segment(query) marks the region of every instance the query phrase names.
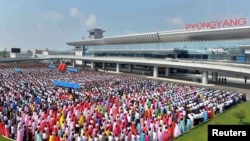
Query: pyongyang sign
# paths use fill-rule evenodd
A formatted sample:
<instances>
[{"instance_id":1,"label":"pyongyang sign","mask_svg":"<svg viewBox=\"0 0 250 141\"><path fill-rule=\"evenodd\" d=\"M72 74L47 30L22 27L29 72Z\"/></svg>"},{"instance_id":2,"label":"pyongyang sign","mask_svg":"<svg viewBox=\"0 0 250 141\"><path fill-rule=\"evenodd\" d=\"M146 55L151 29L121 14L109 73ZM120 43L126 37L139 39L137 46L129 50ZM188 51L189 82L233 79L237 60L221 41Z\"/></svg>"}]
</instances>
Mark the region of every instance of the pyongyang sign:
<instances>
[{"instance_id":1,"label":"pyongyang sign","mask_svg":"<svg viewBox=\"0 0 250 141\"><path fill-rule=\"evenodd\" d=\"M208 29L221 28L230 27L241 26L245 26L247 23L247 19L244 17L240 17L242 18L229 19L219 20L207 22L203 22L191 24L186 24L186 30L193 30Z\"/></svg>"}]
</instances>

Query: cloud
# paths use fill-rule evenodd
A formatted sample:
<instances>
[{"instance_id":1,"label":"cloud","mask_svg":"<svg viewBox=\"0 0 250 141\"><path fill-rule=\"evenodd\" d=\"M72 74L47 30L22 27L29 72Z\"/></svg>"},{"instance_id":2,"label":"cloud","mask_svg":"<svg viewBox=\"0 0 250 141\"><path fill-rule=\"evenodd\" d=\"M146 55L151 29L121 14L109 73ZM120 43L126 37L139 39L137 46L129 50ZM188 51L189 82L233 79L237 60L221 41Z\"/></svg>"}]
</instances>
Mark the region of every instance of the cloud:
<instances>
[{"instance_id":1,"label":"cloud","mask_svg":"<svg viewBox=\"0 0 250 141\"><path fill-rule=\"evenodd\" d=\"M89 26L94 26L95 25L97 20L96 19L96 15L92 14L91 14L85 22L86 25Z\"/></svg>"},{"instance_id":2,"label":"cloud","mask_svg":"<svg viewBox=\"0 0 250 141\"><path fill-rule=\"evenodd\" d=\"M84 15L79 9L75 8L70 8L69 11L69 15L74 18L78 19L82 25L90 26L94 26L97 22L97 19L95 14L90 14L86 20L85 21Z\"/></svg>"},{"instance_id":3,"label":"cloud","mask_svg":"<svg viewBox=\"0 0 250 141\"><path fill-rule=\"evenodd\" d=\"M76 8L70 8L69 13L70 16L75 18L79 20L81 24L84 24L84 14L81 12Z\"/></svg>"},{"instance_id":4,"label":"cloud","mask_svg":"<svg viewBox=\"0 0 250 141\"><path fill-rule=\"evenodd\" d=\"M83 13L82 13L76 8L70 8L70 10L69 15L76 18L80 18L83 17Z\"/></svg>"},{"instance_id":5,"label":"cloud","mask_svg":"<svg viewBox=\"0 0 250 141\"><path fill-rule=\"evenodd\" d=\"M174 17L176 18L168 18L165 20L167 24L172 25L178 25L176 26L183 25L184 24L184 20L183 19L179 17Z\"/></svg>"}]
</instances>

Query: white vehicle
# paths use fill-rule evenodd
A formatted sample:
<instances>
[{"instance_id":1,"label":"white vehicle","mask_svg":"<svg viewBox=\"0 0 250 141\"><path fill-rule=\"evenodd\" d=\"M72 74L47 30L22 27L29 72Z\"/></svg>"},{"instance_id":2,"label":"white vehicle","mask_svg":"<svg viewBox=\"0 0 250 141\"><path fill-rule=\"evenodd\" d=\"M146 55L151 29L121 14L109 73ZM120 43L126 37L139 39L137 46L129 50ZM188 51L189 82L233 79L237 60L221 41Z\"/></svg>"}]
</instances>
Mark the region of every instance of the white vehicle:
<instances>
[{"instance_id":1,"label":"white vehicle","mask_svg":"<svg viewBox=\"0 0 250 141\"><path fill-rule=\"evenodd\" d=\"M212 54L229 54L228 50L225 50L221 48L212 48L211 50Z\"/></svg>"},{"instance_id":2,"label":"white vehicle","mask_svg":"<svg viewBox=\"0 0 250 141\"><path fill-rule=\"evenodd\" d=\"M33 57L31 58L35 58L39 57L35 54L31 56Z\"/></svg>"}]
</instances>

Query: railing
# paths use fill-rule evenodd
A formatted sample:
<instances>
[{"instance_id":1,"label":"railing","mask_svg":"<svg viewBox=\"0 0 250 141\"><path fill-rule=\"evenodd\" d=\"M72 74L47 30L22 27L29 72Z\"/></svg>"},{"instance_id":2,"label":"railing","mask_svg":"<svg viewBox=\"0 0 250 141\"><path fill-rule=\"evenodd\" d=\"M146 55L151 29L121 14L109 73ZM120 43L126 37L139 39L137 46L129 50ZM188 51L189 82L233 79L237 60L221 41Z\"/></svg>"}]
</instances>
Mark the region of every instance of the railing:
<instances>
[{"instance_id":1,"label":"railing","mask_svg":"<svg viewBox=\"0 0 250 141\"><path fill-rule=\"evenodd\" d=\"M231 64L235 64L250 65L250 62L242 62L226 60L215 60L205 59L201 59L185 58L176 58L178 59L172 58L161 58L145 57L140 57L134 56L136 57L126 56L92 56L93 58L97 58L101 57L106 58L119 58L117 59L123 58L127 58L132 59L134 58L142 60L152 60L150 59L158 60L162 60L176 62L188 62L205 63L212 63L210 64L216 63Z\"/></svg>"},{"instance_id":2,"label":"railing","mask_svg":"<svg viewBox=\"0 0 250 141\"><path fill-rule=\"evenodd\" d=\"M237 61L225 60L218 60L204 59L200 59L186 58L178 58L178 60L186 61L190 60L188 61L196 61L209 62L213 62L228 63L243 64L250 64L250 62L249 61L241 62Z\"/></svg>"},{"instance_id":3,"label":"railing","mask_svg":"<svg viewBox=\"0 0 250 141\"><path fill-rule=\"evenodd\" d=\"M82 57L95 58L115 58L119 59L124 58L134 59L145 60L153 60L151 59L162 61L180 62L187 62L192 63L190 62L197 63L216 64L220 63L224 65L233 65L233 64L245 66L250 67L250 62L241 62L226 60L218 60L202 59L184 58L176 58L178 59L170 58L157 58L149 57L133 56L135 57L127 56L84 56ZM16 60L20 59L20 62L23 59L32 59L30 60L38 59L42 59L47 57L60 56L71 57L69 56L76 57L73 55L69 55L71 56L65 55L42 55L44 56L40 56L29 58L7 58L1 59L0 57L0 61L8 60L8 59L12 60Z\"/></svg>"}]
</instances>

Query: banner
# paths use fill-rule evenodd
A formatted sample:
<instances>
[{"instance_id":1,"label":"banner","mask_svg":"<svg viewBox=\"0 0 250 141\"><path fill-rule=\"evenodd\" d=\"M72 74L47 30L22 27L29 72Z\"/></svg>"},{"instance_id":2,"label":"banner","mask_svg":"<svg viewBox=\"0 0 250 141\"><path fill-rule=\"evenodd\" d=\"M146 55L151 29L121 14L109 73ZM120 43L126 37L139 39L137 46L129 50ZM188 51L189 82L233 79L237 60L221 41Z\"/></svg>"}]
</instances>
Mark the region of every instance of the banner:
<instances>
[{"instance_id":1,"label":"banner","mask_svg":"<svg viewBox=\"0 0 250 141\"><path fill-rule=\"evenodd\" d=\"M66 69L70 72L78 72L78 69L76 68L68 68Z\"/></svg>"},{"instance_id":2,"label":"banner","mask_svg":"<svg viewBox=\"0 0 250 141\"><path fill-rule=\"evenodd\" d=\"M13 70L16 72L21 72L21 69L19 68L14 68Z\"/></svg>"},{"instance_id":3,"label":"banner","mask_svg":"<svg viewBox=\"0 0 250 141\"><path fill-rule=\"evenodd\" d=\"M66 70L67 67L66 64L62 63L60 63L58 69L58 70L62 71Z\"/></svg>"},{"instance_id":4,"label":"banner","mask_svg":"<svg viewBox=\"0 0 250 141\"><path fill-rule=\"evenodd\" d=\"M57 67L54 65L49 65L48 67L51 69L55 69Z\"/></svg>"},{"instance_id":5,"label":"banner","mask_svg":"<svg viewBox=\"0 0 250 141\"><path fill-rule=\"evenodd\" d=\"M54 80L53 83L53 85L58 86L70 88L79 89L80 87L80 85L76 83L69 82L63 81Z\"/></svg>"},{"instance_id":6,"label":"banner","mask_svg":"<svg viewBox=\"0 0 250 141\"><path fill-rule=\"evenodd\" d=\"M61 70L62 66L62 63L60 63L58 69L59 70Z\"/></svg>"},{"instance_id":7,"label":"banner","mask_svg":"<svg viewBox=\"0 0 250 141\"><path fill-rule=\"evenodd\" d=\"M62 64L61 72L62 70L63 72L66 68L66 64Z\"/></svg>"}]
</instances>

